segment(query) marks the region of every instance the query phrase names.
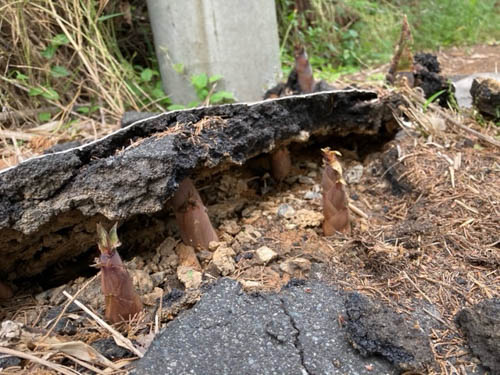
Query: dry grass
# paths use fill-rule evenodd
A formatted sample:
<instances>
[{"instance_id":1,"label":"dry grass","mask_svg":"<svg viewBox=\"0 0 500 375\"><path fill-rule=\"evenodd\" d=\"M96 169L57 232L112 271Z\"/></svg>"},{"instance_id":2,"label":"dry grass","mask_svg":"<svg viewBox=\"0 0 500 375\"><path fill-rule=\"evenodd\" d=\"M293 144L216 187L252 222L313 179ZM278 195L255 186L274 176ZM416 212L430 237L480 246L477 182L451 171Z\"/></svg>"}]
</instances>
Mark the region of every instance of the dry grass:
<instances>
[{"instance_id":1,"label":"dry grass","mask_svg":"<svg viewBox=\"0 0 500 375\"><path fill-rule=\"evenodd\" d=\"M42 136L49 145L61 140L84 139L93 139L109 131L118 125L119 118L126 109L139 110L163 110L137 83L137 74L130 63L123 58L117 44L113 23L99 18L108 11L107 1L83 0L56 1L52 0L35 0L31 1L11 1L0 5L0 95L2 108L0 114L0 168L12 165L39 152L39 147L31 141L37 136ZM45 128L31 129L41 123L45 123ZM5 130L18 132L11 134Z\"/></svg>"},{"instance_id":2,"label":"dry grass","mask_svg":"<svg viewBox=\"0 0 500 375\"><path fill-rule=\"evenodd\" d=\"M386 208L381 215L373 213L367 221L360 219L352 238L334 240L328 244L335 254L330 260L333 281L350 290L357 290L382 300L403 311L412 311L424 301L437 308L439 316L426 312L444 325L441 329L432 331L431 340L438 368L429 373L452 374L464 374L475 366L454 323L454 317L462 308L473 305L484 299L500 296L500 241L498 228L500 221L500 149L445 121L447 129L439 130L420 127L422 123L413 122L416 129L427 134L423 137L414 132L391 146L398 151L398 181L404 181L414 187L412 192L397 196L390 193L390 187L384 186L378 178L365 178L354 191L369 202L369 206ZM453 116L454 120L464 123L487 137L496 135L496 128L482 129L470 118L459 120ZM370 191L379 191L377 195L365 194ZM408 99L416 107L420 104ZM362 209L371 211L367 204Z\"/></svg>"}]
</instances>

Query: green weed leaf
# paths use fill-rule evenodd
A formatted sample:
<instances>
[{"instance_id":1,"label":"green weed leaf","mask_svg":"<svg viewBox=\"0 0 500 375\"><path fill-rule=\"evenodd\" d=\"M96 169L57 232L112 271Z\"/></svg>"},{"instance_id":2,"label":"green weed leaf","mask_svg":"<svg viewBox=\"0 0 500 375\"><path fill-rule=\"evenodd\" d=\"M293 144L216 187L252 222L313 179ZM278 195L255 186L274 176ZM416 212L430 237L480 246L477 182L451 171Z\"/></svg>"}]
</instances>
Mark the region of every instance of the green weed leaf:
<instances>
[{"instance_id":1,"label":"green weed leaf","mask_svg":"<svg viewBox=\"0 0 500 375\"><path fill-rule=\"evenodd\" d=\"M51 118L51 113L47 112L43 112L38 114L38 120L42 122L48 122Z\"/></svg>"},{"instance_id":2,"label":"green weed leaf","mask_svg":"<svg viewBox=\"0 0 500 375\"><path fill-rule=\"evenodd\" d=\"M430 97L426 100L423 106L423 108L424 112L425 112L430 104L434 101L442 94L447 91L443 89L435 93Z\"/></svg>"},{"instance_id":3,"label":"green weed leaf","mask_svg":"<svg viewBox=\"0 0 500 375\"><path fill-rule=\"evenodd\" d=\"M142 81L145 82L150 82L153 77L154 73L154 71L149 68L147 68L142 71L140 76Z\"/></svg>"},{"instance_id":4,"label":"green weed leaf","mask_svg":"<svg viewBox=\"0 0 500 375\"><path fill-rule=\"evenodd\" d=\"M52 77L57 78L65 77L69 75L70 74L68 70L65 67L56 65L58 66L53 66L51 69L51 73Z\"/></svg>"},{"instance_id":5,"label":"green weed leaf","mask_svg":"<svg viewBox=\"0 0 500 375\"><path fill-rule=\"evenodd\" d=\"M46 88L43 90L42 97L43 97L49 100L57 100L59 99L59 95L54 89L50 88Z\"/></svg>"},{"instance_id":6,"label":"green weed leaf","mask_svg":"<svg viewBox=\"0 0 500 375\"><path fill-rule=\"evenodd\" d=\"M69 40L65 34L58 34L54 36L51 42L52 45L56 47L60 45L68 44L69 42Z\"/></svg>"},{"instance_id":7,"label":"green weed leaf","mask_svg":"<svg viewBox=\"0 0 500 375\"><path fill-rule=\"evenodd\" d=\"M125 14L122 12L118 13L117 13L105 15L99 17L98 20L100 22L102 22L106 20L121 16L122 16Z\"/></svg>"},{"instance_id":8,"label":"green weed leaf","mask_svg":"<svg viewBox=\"0 0 500 375\"><path fill-rule=\"evenodd\" d=\"M81 106L83 107L79 107L75 110L78 112L84 114L88 114L90 112L90 108L87 106Z\"/></svg>"},{"instance_id":9,"label":"green weed leaf","mask_svg":"<svg viewBox=\"0 0 500 375\"><path fill-rule=\"evenodd\" d=\"M226 101L230 101L234 100L234 97L232 93L227 91L220 91L213 94L210 99L210 102L215 104L216 103L220 103Z\"/></svg>"},{"instance_id":10,"label":"green weed leaf","mask_svg":"<svg viewBox=\"0 0 500 375\"><path fill-rule=\"evenodd\" d=\"M47 46L44 51L41 52L41 55L47 59L51 59L54 55L56 50L56 47L55 46L51 44L52 45Z\"/></svg>"},{"instance_id":11,"label":"green weed leaf","mask_svg":"<svg viewBox=\"0 0 500 375\"><path fill-rule=\"evenodd\" d=\"M16 71L16 77L15 77L17 80L24 81L28 79L29 77L23 74L18 71Z\"/></svg>"},{"instance_id":12,"label":"green weed leaf","mask_svg":"<svg viewBox=\"0 0 500 375\"><path fill-rule=\"evenodd\" d=\"M209 93L209 90L206 88L202 88L202 89L197 91L197 94L200 100L202 100L202 101L206 99Z\"/></svg>"},{"instance_id":13,"label":"green weed leaf","mask_svg":"<svg viewBox=\"0 0 500 375\"><path fill-rule=\"evenodd\" d=\"M181 109L185 109L185 106L177 104L173 104L167 107L167 109L168 111L172 111Z\"/></svg>"},{"instance_id":14,"label":"green weed leaf","mask_svg":"<svg viewBox=\"0 0 500 375\"><path fill-rule=\"evenodd\" d=\"M200 90L207 87L208 83L208 76L204 73L200 73L202 74L194 75L191 78L192 85L195 87L196 90Z\"/></svg>"},{"instance_id":15,"label":"green weed leaf","mask_svg":"<svg viewBox=\"0 0 500 375\"><path fill-rule=\"evenodd\" d=\"M215 74L217 75L210 76L209 79L209 83L213 83L218 81L224 77L221 75Z\"/></svg>"},{"instance_id":16,"label":"green weed leaf","mask_svg":"<svg viewBox=\"0 0 500 375\"><path fill-rule=\"evenodd\" d=\"M40 95L45 91L42 89L37 87L35 88L30 88L28 94L30 96L36 96Z\"/></svg>"}]
</instances>

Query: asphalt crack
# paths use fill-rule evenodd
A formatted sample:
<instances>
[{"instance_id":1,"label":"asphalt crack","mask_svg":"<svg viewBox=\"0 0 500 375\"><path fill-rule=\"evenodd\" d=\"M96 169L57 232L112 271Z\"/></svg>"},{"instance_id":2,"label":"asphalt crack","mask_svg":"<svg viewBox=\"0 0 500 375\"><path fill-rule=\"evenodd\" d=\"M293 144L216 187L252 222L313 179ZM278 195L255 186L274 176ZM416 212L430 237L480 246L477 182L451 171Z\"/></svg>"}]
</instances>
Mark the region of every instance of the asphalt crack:
<instances>
[{"instance_id":1,"label":"asphalt crack","mask_svg":"<svg viewBox=\"0 0 500 375\"><path fill-rule=\"evenodd\" d=\"M309 372L305 363L305 356L303 347L299 337L300 335L300 330L292 315L289 312L283 299L284 298L280 298L281 306L283 311L287 316L290 320L291 324L295 331L293 344L294 346L297 350L299 354L303 370L306 374L310 375L310 372Z\"/></svg>"}]
</instances>

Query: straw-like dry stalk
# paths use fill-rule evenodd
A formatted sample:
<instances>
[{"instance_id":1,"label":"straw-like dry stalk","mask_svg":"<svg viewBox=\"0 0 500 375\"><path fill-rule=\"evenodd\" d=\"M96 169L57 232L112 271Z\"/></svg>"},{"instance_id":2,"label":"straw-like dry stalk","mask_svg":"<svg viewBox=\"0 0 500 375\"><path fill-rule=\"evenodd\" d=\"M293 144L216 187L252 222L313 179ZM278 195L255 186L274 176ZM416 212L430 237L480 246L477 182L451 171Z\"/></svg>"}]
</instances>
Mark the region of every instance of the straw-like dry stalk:
<instances>
[{"instance_id":1,"label":"straw-like dry stalk","mask_svg":"<svg viewBox=\"0 0 500 375\"><path fill-rule=\"evenodd\" d=\"M281 147L271 154L271 170L273 178L279 182L283 181L289 174L292 166L291 161L290 154L287 147Z\"/></svg>"},{"instance_id":2,"label":"straw-like dry stalk","mask_svg":"<svg viewBox=\"0 0 500 375\"><path fill-rule=\"evenodd\" d=\"M177 191L172 199L172 202L181 237L184 243L195 248L199 248L208 249L210 241L218 241L217 235L209 219L206 208L203 203L199 194L190 178L185 178L180 184Z\"/></svg>"},{"instance_id":3,"label":"straw-like dry stalk","mask_svg":"<svg viewBox=\"0 0 500 375\"><path fill-rule=\"evenodd\" d=\"M332 151L327 148L322 150L325 164L325 167L322 178L323 200L323 208L324 214L323 231L325 236L330 236L337 232L350 233L350 224L347 197L346 193L344 189L345 182L342 176L342 168L336 156L341 154L335 151Z\"/></svg>"},{"instance_id":4,"label":"straw-like dry stalk","mask_svg":"<svg viewBox=\"0 0 500 375\"><path fill-rule=\"evenodd\" d=\"M133 286L132 280L119 255L116 249L120 244L117 234L117 225L116 222L109 233L99 224L97 224L98 240L98 246L101 253L99 265L101 269L101 290L105 297L105 316L107 320L114 324L131 318L142 310L143 306L140 298Z\"/></svg>"}]
</instances>

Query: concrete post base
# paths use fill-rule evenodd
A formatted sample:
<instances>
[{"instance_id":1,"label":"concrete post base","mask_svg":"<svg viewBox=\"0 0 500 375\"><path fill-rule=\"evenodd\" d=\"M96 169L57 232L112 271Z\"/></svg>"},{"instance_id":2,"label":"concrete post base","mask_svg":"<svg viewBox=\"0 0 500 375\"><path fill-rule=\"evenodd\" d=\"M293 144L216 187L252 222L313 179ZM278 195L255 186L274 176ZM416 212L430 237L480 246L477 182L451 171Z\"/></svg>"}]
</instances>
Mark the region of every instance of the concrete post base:
<instances>
[{"instance_id":1,"label":"concrete post base","mask_svg":"<svg viewBox=\"0 0 500 375\"><path fill-rule=\"evenodd\" d=\"M217 90L224 90L232 92L238 101L253 101L261 99L264 92L278 81L281 73L280 66L278 34L274 0L148 0L148 11L152 26L164 89L175 104L185 104L198 99L190 83L190 77L194 74L205 73L211 76L219 73L223 78L217 85ZM182 64L185 70L180 74L174 68L174 64Z\"/></svg>"}]
</instances>

